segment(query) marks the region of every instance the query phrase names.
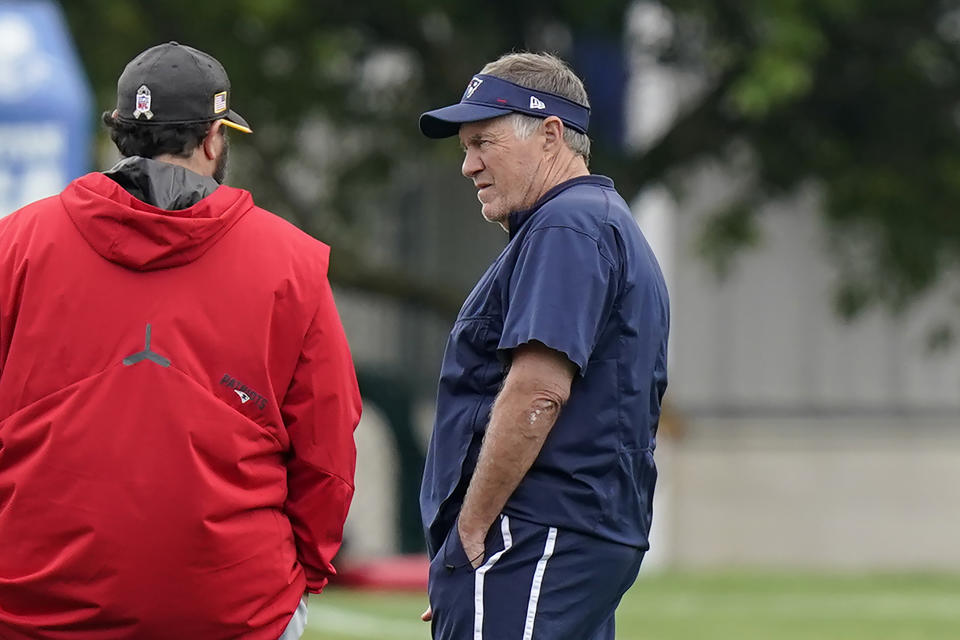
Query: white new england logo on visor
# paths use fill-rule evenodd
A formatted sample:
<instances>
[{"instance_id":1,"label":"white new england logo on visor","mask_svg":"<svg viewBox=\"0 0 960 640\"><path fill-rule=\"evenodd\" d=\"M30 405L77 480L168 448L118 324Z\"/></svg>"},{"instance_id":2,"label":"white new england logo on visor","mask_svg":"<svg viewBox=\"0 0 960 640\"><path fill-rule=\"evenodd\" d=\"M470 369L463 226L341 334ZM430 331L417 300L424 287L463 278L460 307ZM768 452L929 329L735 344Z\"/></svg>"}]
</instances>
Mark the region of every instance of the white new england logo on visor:
<instances>
[{"instance_id":1,"label":"white new england logo on visor","mask_svg":"<svg viewBox=\"0 0 960 640\"><path fill-rule=\"evenodd\" d=\"M468 85L465 94L464 98L470 98L483 81L484 80L480 78L474 77Z\"/></svg>"}]
</instances>

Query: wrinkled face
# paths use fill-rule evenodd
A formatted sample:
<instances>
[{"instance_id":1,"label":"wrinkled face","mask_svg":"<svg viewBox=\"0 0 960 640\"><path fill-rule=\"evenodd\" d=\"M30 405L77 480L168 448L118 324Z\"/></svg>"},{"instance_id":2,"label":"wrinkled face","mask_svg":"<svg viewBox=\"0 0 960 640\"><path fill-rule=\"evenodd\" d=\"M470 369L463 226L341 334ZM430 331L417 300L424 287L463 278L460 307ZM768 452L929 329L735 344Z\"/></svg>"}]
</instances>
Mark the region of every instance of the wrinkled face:
<instances>
[{"instance_id":1,"label":"wrinkled face","mask_svg":"<svg viewBox=\"0 0 960 640\"><path fill-rule=\"evenodd\" d=\"M507 116L493 119L462 124L459 131L461 145L465 153L462 169L462 174L473 182L478 190L477 196L482 206L482 215L490 222L504 223L510 213L530 208L542 194L540 172L544 162L543 144L537 131L527 139L518 139L512 123Z\"/></svg>"}]
</instances>

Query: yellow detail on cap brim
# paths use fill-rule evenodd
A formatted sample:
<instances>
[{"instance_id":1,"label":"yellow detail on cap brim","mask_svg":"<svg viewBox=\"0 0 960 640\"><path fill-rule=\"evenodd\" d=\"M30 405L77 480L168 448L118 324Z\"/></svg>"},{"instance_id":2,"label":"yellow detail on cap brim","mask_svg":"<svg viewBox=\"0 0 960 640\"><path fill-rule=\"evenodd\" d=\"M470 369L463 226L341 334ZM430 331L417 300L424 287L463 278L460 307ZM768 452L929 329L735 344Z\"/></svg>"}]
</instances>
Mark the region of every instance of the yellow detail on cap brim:
<instances>
[{"instance_id":1,"label":"yellow detail on cap brim","mask_svg":"<svg viewBox=\"0 0 960 640\"><path fill-rule=\"evenodd\" d=\"M224 125L239 131L250 134L252 133L252 129L231 121L227 119L220 119L220 122Z\"/></svg>"}]
</instances>

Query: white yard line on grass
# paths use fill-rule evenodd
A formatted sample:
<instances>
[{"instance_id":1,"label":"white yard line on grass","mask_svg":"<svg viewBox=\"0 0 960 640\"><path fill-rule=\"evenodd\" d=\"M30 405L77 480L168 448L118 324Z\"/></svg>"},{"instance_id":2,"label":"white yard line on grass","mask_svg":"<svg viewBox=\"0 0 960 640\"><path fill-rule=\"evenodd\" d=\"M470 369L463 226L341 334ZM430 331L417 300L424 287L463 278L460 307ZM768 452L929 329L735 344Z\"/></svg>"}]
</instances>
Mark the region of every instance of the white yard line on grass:
<instances>
[{"instance_id":1,"label":"white yard line on grass","mask_svg":"<svg viewBox=\"0 0 960 640\"><path fill-rule=\"evenodd\" d=\"M431 632L429 623L384 616L379 616L340 607L310 603L307 625L311 630L333 632L339 634L359 638L384 638L387 631L391 640L427 640Z\"/></svg>"}]
</instances>

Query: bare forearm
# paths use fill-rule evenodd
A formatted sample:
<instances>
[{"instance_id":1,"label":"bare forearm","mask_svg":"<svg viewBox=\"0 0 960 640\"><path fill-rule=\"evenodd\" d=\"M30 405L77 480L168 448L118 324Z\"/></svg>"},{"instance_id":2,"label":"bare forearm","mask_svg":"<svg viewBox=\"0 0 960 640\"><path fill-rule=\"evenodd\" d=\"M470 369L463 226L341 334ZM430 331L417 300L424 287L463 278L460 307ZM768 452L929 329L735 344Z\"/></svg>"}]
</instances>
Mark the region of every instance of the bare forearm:
<instances>
[{"instance_id":1,"label":"bare forearm","mask_svg":"<svg viewBox=\"0 0 960 640\"><path fill-rule=\"evenodd\" d=\"M531 342L513 349L511 366L501 391L494 404L477 465L466 493L458 522L458 531L464 550L474 567L478 567L484 554L484 540L487 532L539 454L544 443L570 393L575 367L565 356L539 343Z\"/></svg>"},{"instance_id":2,"label":"bare forearm","mask_svg":"<svg viewBox=\"0 0 960 640\"><path fill-rule=\"evenodd\" d=\"M537 457L549 432L555 423L561 409L562 399L556 395L548 393L532 393L517 385L513 387L506 386L495 403L476 468L465 498L460 517L460 530L465 534L483 535L494 521Z\"/></svg>"}]
</instances>

